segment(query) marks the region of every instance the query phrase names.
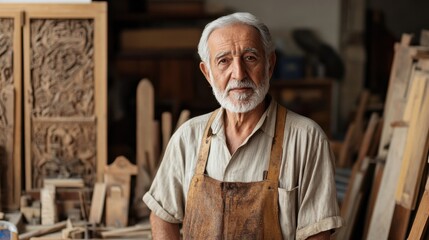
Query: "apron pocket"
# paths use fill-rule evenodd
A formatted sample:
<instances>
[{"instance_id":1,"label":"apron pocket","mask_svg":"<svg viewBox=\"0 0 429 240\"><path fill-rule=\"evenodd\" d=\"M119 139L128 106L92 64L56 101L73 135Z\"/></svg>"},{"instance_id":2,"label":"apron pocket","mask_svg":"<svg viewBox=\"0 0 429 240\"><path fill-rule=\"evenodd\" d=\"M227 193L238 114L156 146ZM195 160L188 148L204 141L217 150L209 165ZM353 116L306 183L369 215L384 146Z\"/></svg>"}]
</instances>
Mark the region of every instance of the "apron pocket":
<instances>
[{"instance_id":1,"label":"apron pocket","mask_svg":"<svg viewBox=\"0 0 429 240\"><path fill-rule=\"evenodd\" d=\"M279 208L280 222L283 235L285 239L295 239L296 226L297 214L297 197L299 186L297 186L289 190L281 188L278 188L279 196Z\"/></svg>"}]
</instances>

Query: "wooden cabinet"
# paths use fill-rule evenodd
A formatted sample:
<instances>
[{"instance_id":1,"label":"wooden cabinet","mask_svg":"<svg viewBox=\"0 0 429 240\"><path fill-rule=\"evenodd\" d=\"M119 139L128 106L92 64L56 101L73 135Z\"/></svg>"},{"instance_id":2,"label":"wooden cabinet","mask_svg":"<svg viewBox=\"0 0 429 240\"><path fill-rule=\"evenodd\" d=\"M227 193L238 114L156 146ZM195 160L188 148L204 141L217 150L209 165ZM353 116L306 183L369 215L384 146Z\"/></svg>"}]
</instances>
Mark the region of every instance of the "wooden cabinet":
<instances>
[{"instance_id":1,"label":"wooden cabinet","mask_svg":"<svg viewBox=\"0 0 429 240\"><path fill-rule=\"evenodd\" d=\"M289 109L295 112L310 118L320 125L329 138L332 135L331 130L332 108L332 79L312 79L286 80L273 79L271 82L270 92L275 99Z\"/></svg>"}]
</instances>

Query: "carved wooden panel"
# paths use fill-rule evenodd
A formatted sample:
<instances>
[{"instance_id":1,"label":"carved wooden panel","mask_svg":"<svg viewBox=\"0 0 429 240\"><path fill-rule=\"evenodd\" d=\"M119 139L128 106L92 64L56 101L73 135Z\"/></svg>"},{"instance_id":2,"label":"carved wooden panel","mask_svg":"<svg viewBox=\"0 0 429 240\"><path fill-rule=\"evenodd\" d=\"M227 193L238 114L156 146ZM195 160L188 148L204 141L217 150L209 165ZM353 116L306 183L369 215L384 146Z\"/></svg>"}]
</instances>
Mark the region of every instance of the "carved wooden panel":
<instances>
[{"instance_id":1,"label":"carved wooden panel","mask_svg":"<svg viewBox=\"0 0 429 240\"><path fill-rule=\"evenodd\" d=\"M19 23L18 13L5 12L0 10L0 209L17 210L20 195L21 183L20 179L21 175L20 142L20 129L21 125L20 116L21 109L20 104L20 92L21 88L20 77L21 68L17 64L17 60L20 60L21 52L19 48L21 47Z\"/></svg>"},{"instance_id":2,"label":"carved wooden panel","mask_svg":"<svg viewBox=\"0 0 429 240\"><path fill-rule=\"evenodd\" d=\"M75 177L84 178L86 185L92 186L96 178L96 139L95 135L96 121L91 121L95 116L94 108L95 104L94 93L94 46L93 35L94 27L93 20L81 19L36 19L30 21L30 42L31 102L32 108L31 115L32 121L31 138L33 187L42 187L43 178L52 177L64 178Z\"/></svg>"},{"instance_id":3,"label":"carved wooden panel","mask_svg":"<svg viewBox=\"0 0 429 240\"><path fill-rule=\"evenodd\" d=\"M41 188L44 178L82 178L87 186L91 187L97 181L102 181L103 171L106 162L107 142L106 136L107 114L106 98L107 84L106 74L107 70L106 51L106 2L101 2L87 4L35 4L25 8L24 44L25 104L25 117L26 189Z\"/></svg>"}]
</instances>

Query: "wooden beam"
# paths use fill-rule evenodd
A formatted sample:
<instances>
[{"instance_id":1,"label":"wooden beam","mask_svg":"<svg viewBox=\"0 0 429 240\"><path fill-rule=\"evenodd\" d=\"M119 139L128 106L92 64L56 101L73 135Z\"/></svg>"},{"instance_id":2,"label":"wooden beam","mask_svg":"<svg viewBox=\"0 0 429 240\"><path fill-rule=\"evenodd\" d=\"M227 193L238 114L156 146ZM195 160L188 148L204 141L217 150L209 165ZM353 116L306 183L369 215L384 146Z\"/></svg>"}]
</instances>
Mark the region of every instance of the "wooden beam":
<instances>
[{"instance_id":1,"label":"wooden beam","mask_svg":"<svg viewBox=\"0 0 429 240\"><path fill-rule=\"evenodd\" d=\"M428 226L429 208L429 177L426 181L425 191L424 192L419 205L416 216L413 223L408 239L413 240L420 240L424 239L424 236Z\"/></svg>"},{"instance_id":2,"label":"wooden beam","mask_svg":"<svg viewBox=\"0 0 429 240\"><path fill-rule=\"evenodd\" d=\"M106 184L104 183L100 183L100 182L95 184L92 198L91 205L89 220L90 223L94 223L98 224L101 223L103 213L106 194Z\"/></svg>"},{"instance_id":3,"label":"wooden beam","mask_svg":"<svg viewBox=\"0 0 429 240\"><path fill-rule=\"evenodd\" d=\"M41 219L42 225L51 225L57 222L57 213L55 201L55 186L51 185L48 185L41 189Z\"/></svg>"},{"instance_id":4,"label":"wooden beam","mask_svg":"<svg viewBox=\"0 0 429 240\"><path fill-rule=\"evenodd\" d=\"M429 74L422 71L416 71L413 80L413 86L409 101L412 106L408 108L408 102L407 105L407 109L411 109L409 114L404 114L404 120L408 120L410 128L405 147L404 156L402 163L401 170L395 197L397 203L408 209L413 210L416 204L418 188L419 189L425 163L427 150L427 145L429 130Z\"/></svg>"},{"instance_id":5,"label":"wooden beam","mask_svg":"<svg viewBox=\"0 0 429 240\"><path fill-rule=\"evenodd\" d=\"M44 182L44 186L51 185L56 186L54 187L73 188L82 188L84 187L84 183L83 179L79 178L71 179L73 178L64 179L66 178L45 178L43 182Z\"/></svg>"},{"instance_id":6,"label":"wooden beam","mask_svg":"<svg viewBox=\"0 0 429 240\"><path fill-rule=\"evenodd\" d=\"M177 130L182 124L188 120L189 120L190 116L190 111L186 109L184 110L182 110L179 117L177 122L176 127L175 129Z\"/></svg>"},{"instance_id":7,"label":"wooden beam","mask_svg":"<svg viewBox=\"0 0 429 240\"><path fill-rule=\"evenodd\" d=\"M121 237L127 234L134 232L146 231L151 229L150 225L137 225L133 226L106 231L100 233L103 238L114 237Z\"/></svg>"},{"instance_id":8,"label":"wooden beam","mask_svg":"<svg viewBox=\"0 0 429 240\"><path fill-rule=\"evenodd\" d=\"M407 91L409 83L409 76L412 68L413 58L416 53L415 49L411 48L410 45L412 39L412 35L408 34L403 34L400 43L395 44L394 49L395 53L390 74L390 77L385 104L383 116L385 120L383 128L381 140L378 153L378 157L386 158L388 151L388 146L391 140L393 130L390 123L400 121L403 119L403 114L406 101Z\"/></svg>"},{"instance_id":9,"label":"wooden beam","mask_svg":"<svg viewBox=\"0 0 429 240\"><path fill-rule=\"evenodd\" d=\"M161 122L162 126L162 152L165 151L166 148L171 136L172 132L172 114L169 112L163 112L161 118L162 118Z\"/></svg>"},{"instance_id":10,"label":"wooden beam","mask_svg":"<svg viewBox=\"0 0 429 240\"><path fill-rule=\"evenodd\" d=\"M47 226L42 229L32 231L20 234L19 236L19 240L28 240L34 237L38 237L47 234L59 231L65 228L67 224L67 221L62 221L49 226Z\"/></svg>"},{"instance_id":11,"label":"wooden beam","mask_svg":"<svg viewBox=\"0 0 429 240\"><path fill-rule=\"evenodd\" d=\"M405 208L397 204L395 204L394 211L392 219L390 231L387 239L392 240L401 240L405 239L407 232L409 224L409 222L411 214L411 210Z\"/></svg>"},{"instance_id":12,"label":"wooden beam","mask_svg":"<svg viewBox=\"0 0 429 240\"><path fill-rule=\"evenodd\" d=\"M150 186L153 178L156 167L155 147L154 142L158 135L154 133L154 127L156 124L154 121L154 89L151 83L148 79L142 79L139 83L137 88L136 111L137 114L136 119L137 123L136 130L136 162L138 171L136 181L135 192L135 197L133 203L133 208L134 212L137 217L146 217L149 213L147 206L143 203L142 198L144 194Z\"/></svg>"},{"instance_id":13,"label":"wooden beam","mask_svg":"<svg viewBox=\"0 0 429 240\"><path fill-rule=\"evenodd\" d=\"M402 125L397 127L393 128L393 134L384 169L379 189L375 203L373 212L370 220L368 233L367 235L367 239L387 239L389 234L395 207L395 201L394 196L401 168L400 170L403 155L408 132L408 127Z\"/></svg>"}]
</instances>

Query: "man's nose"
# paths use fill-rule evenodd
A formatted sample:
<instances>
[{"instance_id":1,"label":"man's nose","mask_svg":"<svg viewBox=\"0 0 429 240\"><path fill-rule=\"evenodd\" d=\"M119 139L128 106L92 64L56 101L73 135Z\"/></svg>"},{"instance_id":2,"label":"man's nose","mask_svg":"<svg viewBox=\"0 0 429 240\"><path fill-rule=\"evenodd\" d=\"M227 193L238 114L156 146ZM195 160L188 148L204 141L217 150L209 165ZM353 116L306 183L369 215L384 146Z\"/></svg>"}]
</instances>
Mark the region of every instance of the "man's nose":
<instances>
[{"instance_id":1,"label":"man's nose","mask_svg":"<svg viewBox=\"0 0 429 240\"><path fill-rule=\"evenodd\" d=\"M234 59L233 64L232 73L232 77L233 79L241 81L247 77L246 68L242 60L240 59Z\"/></svg>"}]
</instances>

